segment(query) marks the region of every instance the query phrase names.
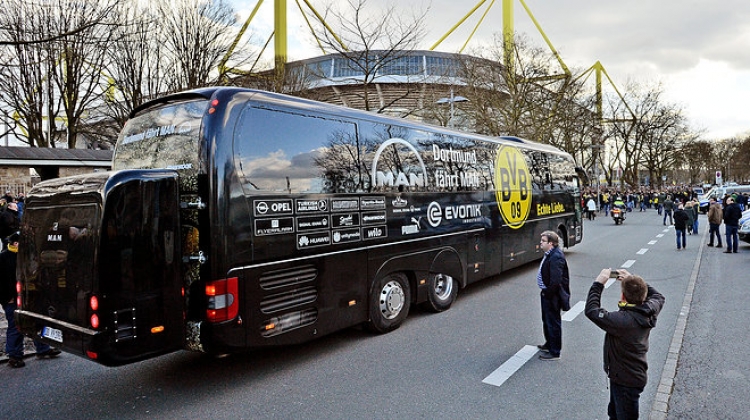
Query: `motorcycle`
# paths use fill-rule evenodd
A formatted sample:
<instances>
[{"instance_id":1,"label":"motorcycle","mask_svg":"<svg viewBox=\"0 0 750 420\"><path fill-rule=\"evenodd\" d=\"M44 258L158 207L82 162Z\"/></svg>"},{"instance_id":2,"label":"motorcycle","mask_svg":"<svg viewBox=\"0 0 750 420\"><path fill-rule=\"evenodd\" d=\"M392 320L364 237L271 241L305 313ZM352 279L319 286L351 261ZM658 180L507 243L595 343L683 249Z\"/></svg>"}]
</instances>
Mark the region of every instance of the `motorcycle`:
<instances>
[{"instance_id":1,"label":"motorcycle","mask_svg":"<svg viewBox=\"0 0 750 420\"><path fill-rule=\"evenodd\" d=\"M621 224L625 219L626 218L625 214L626 212L625 208L617 207L613 207L611 210L611 216L615 223L617 225Z\"/></svg>"}]
</instances>

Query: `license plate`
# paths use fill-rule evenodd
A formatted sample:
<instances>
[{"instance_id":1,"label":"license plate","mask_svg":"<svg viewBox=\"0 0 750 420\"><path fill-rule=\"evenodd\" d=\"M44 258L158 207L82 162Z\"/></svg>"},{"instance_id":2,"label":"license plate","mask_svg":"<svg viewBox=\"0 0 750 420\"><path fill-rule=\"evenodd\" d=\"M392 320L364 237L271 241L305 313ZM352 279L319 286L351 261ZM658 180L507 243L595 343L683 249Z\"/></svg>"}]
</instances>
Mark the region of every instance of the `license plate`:
<instances>
[{"instance_id":1,"label":"license plate","mask_svg":"<svg viewBox=\"0 0 750 420\"><path fill-rule=\"evenodd\" d=\"M61 330L52 328L50 327L43 327L41 336L60 343L64 342L63 341L63 335Z\"/></svg>"}]
</instances>

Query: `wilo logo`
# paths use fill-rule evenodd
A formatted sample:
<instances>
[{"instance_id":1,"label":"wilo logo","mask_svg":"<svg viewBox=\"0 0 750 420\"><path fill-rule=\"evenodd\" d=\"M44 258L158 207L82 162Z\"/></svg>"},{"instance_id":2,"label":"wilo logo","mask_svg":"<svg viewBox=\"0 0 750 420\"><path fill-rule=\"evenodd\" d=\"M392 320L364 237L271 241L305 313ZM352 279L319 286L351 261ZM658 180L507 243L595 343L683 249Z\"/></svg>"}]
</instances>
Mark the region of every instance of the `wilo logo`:
<instances>
[{"instance_id":1,"label":"wilo logo","mask_svg":"<svg viewBox=\"0 0 750 420\"><path fill-rule=\"evenodd\" d=\"M427 180L427 173L425 165L417 149L405 140L398 138L392 138L382 143L377 150L372 163L371 176L372 185L376 187L425 187ZM418 168L409 167L404 169L404 162L410 162L409 155L415 155L419 165ZM383 168L389 168L386 170L379 170L379 165ZM380 164L381 159L389 163ZM398 159L391 159L395 153Z\"/></svg>"},{"instance_id":2,"label":"wilo logo","mask_svg":"<svg viewBox=\"0 0 750 420\"><path fill-rule=\"evenodd\" d=\"M496 199L503 219L510 228L517 229L523 226L530 212L532 199L530 173L523 153L515 147L509 146L500 146L497 152L495 164L495 182L497 186Z\"/></svg>"}]
</instances>

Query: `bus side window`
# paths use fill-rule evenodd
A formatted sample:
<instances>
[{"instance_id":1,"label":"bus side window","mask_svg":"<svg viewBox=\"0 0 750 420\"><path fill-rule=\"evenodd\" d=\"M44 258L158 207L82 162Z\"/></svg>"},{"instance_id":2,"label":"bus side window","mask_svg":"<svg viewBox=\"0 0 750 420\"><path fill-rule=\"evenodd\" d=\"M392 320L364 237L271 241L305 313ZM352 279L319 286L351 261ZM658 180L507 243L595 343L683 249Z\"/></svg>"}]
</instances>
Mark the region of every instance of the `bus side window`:
<instances>
[{"instance_id":1,"label":"bus side window","mask_svg":"<svg viewBox=\"0 0 750 420\"><path fill-rule=\"evenodd\" d=\"M255 194L261 191L289 194L294 193L323 193L352 192L361 187L362 180L358 175L362 173L361 153L355 125L350 122L340 121L315 115L296 114L280 110L260 108L250 106L244 110L234 139L235 165L239 172L245 194Z\"/></svg>"}]
</instances>

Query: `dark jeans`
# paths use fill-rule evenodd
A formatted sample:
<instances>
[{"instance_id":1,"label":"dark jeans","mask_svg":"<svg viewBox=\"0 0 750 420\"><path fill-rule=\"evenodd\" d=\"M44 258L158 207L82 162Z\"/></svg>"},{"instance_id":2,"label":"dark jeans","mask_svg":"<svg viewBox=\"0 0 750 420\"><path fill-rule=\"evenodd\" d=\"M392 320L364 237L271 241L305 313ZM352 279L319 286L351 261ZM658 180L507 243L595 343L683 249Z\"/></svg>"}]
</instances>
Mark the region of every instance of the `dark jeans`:
<instances>
[{"instance_id":1,"label":"dark jeans","mask_svg":"<svg viewBox=\"0 0 750 420\"><path fill-rule=\"evenodd\" d=\"M675 228L677 249L680 249L686 247L686 230L684 229L679 229Z\"/></svg>"},{"instance_id":2,"label":"dark jeans","mask_svg":"<svg viewBox=\"0 0 750 420\"><path fill-rule=\"evenodd\" d=\"M559 305L557 296L554 296L549 299L544 296L544 291L542 291L541 298L541 303L543 327L543 331L545 340L545 344L549 350L550 354L554 356L560 356L562 341L562 330L561 309Z\"/></svg>"},{"instance_id":3,"label":"dark jeans","mask_svg":"<svg viewBox=\"0 0 750 420\"><path fill-rule=\"evenodd\" d=\"M714 236L715 234L717 240L717 244L720 248L722 245L722 241L721 236L719 230L720 225L718 224L709 224L709 244L713 244L714 242Z\"/></svg>"},{"instance_id":4,"label":"dark jeans","mask_svg":"<svg viewBox=\"0 0 750 420\"><path fill-rule=\"evenodd\" d=\"M727 250L729 251L738 252L738 226L725 225L725 233L727 245Z\"/></svg>"},{"instance_id":5,"label":"dark jeans","mask_svg":"<svg viewBox=\"0 0 750 420\"><path fill-rule=\"evenodd\" d=\"M6 335L6 342L5 351L8 356L12 358L19 359L23 358L24 350L24 338L16 326L15 322L14 313L17 307L16 302L12 303L4 303L3 306L8 324ZM41 353L50 349L50 346L44 343L34 340L37 353Z\"/></svg>"},{"instance_id":6,"label":"dark jeans","mask_svg":"<svg viewBox=\"0 0 750 420\"><path fill-rule=\"evenodd\" d=\"M610 420L634 420L639 418L639 398L644 388L642 387L639 388L627 387L615 384L610 381L610 401L608 407L608 415Z\"/></svg>"},{"instance_id":7,"label":"dark jeans","mask_svg":"<svg viewBox=\"0 0 750 420\"><path fill-rule=\"evenodd\" d=\"M664 209L663 225L664 224L666 224L667 217L670 221L670 225L674 224L673 223L672 214L672 210L670 210Z\"/></svg>"}]
</instances>

